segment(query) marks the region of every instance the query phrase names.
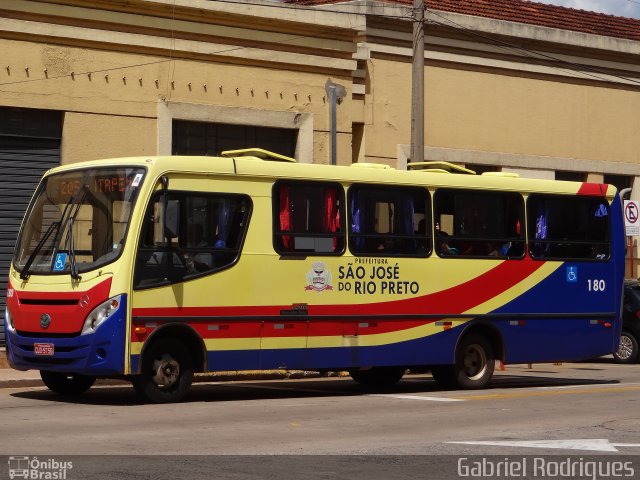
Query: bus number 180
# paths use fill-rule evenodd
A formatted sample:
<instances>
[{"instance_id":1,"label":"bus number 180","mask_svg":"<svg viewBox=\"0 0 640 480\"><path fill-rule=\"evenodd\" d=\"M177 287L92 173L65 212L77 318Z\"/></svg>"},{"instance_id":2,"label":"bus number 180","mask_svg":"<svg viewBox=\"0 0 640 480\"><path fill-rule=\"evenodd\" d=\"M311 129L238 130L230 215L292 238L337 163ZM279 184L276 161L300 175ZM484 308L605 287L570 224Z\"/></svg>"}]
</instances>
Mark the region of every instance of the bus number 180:
<instances>
[{"instance_id":1,"label":"bus number 180","mask_svg":"<svg viewBox=\"0 0 640 480\"><path fill-rule=\"evenodd\" d=\"M588 279L588 290L594 292L605 291L606 287L606 283L605 280L601 279Z\"/></svg>"}]
</instances>

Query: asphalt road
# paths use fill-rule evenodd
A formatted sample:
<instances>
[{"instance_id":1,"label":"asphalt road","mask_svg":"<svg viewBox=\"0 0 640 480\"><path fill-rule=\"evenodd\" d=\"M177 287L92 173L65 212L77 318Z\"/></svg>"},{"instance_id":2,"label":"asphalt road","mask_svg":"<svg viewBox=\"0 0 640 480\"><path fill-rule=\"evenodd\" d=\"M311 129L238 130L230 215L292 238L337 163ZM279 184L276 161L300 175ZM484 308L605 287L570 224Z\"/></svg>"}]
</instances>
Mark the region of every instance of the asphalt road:
<instances>
[{"instance_id":1,"label":"asphalt road","mask_svg":"<svg viewBox=\"0 0 640 480\"><path fill-rule=\"evenodd\" d=\"M391 393L366 393L348 378L330 378L195 384L185 403L169 405L141 405L129 385L97 386L72 403L40 387L0 389L0 430L3 441L0 454L9 456L122 455L155 455L174 464L183 455L363 455L349 460L337 456L334 472L342 471L338 464L346 461L350 469L362 462L380 473L383 465L405 462L400 456L416 456L410 464L428 478L446 478L426 476L419 462L450 462L468 456L510 456L547 455L625 457L640 459L640 365L623 366L604 361L556 365L511 366L496 375L491 388L479 391L440 391L429 375L407 375ZM264 474L259 478L284 478L294 467L276 463L273 457L258 457L255 467ZM156 468L148 478L188 478L180 475L162 477L168 472L155 461ZM307 473L323 471L310 467L317 459L333 457L307 457L303 467ZM90 462L104 463L103 473L112 471L107 456ZM234 465L234 457L218 457L217 462ZM206 462L201 459L192 461L203 469ZM146 465L150 457L140 457L141 465ZM317 478L342 478L331 474ZM343 478L358 478L354 473ZM640 475L640 461L636 473Z\"/></svg>"}]
</instances>

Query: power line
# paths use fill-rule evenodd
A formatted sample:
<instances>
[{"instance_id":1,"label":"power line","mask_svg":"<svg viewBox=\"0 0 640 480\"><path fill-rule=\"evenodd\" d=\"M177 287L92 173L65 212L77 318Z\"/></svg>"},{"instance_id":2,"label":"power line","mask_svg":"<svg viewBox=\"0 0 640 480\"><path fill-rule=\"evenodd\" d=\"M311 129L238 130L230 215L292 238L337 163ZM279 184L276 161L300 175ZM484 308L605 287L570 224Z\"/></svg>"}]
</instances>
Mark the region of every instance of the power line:
<instances>
[{"instance_id":1,"label":"power line","mask_svg":"<svg viewBox=\"0 0 640 480\"><path fill-rule=\"evenodd\" d=\"M372 13L353 11L348 10L348 8L342 9L333 9L316 6L312 6L284 3L273 1L273 4L257 3L246 0L219 0L225 3L258 6L256 7L281 8L292 10L300 10L318 12L316 11L349 15L382 16L378 14ZM386 3L384 6L385 9L396 9L404 11L411 10L411 6L407 4L396 4ZM375 0L370 1L372 2L366 1L360 4L365 6L379 6L380 4ZM396 16L382 15L391 18L404 18L404 16L394 17ZM212 2L217 0L208 0Z\"/></svg>"},{"instance_id":2,"label":"power line","mask_svg":"<svg viewBox=\"0 0 640 480\"><path fill-rule=\"evenodd\" d=\"M78 76L109 72L132 68L145 66L169 62L172 60L170 58L161 60L124 66L114 67L83 72L72 72L68 74L52 76L48 76L44 78L30 79L11 82L0 83L0 86L19 84L58 79L73 76Z\"/></svg>"},{"instance_id":3,"label":"power line","mask_svg":"<svg viewBox=\"0 0 640 480\"><path fill-rule=\"evenodd\" d=\"M163 63L174 61L175 59L173 52L174 48L173 45L168 55L165 59L150 62L114 67L83 72L75 72L68 74L53 76L48 76L43 78L19 80L17 81L0 83L0 86L4 86L27 83L64 78L71 75L78 76L126 69ZM215 55L257 47L240 46L218 50L210 54ZM286 43L309 37L309 35L292 35L283 39L278 43ZM335 28L327 29L315 34L316 37L323 37L332 33L344 30L344 28ZM354 28L364 28L367 24L351 27ZM175 40L172 36L172 45Z\"/></svg>"},{"instance_id":4,"label":"power line","mask_svg":"<svg viewBox=\"0 0 640 480\"><path fill-rule=\"evenodd\" d=\"M552 66L550 68L578 73L602 81L608 82L612 80L586 72L586 70L596 74L606 75L610 77L618 78L632 84L640 85L640 81L620 75L615 74L585 65L578 64L546 54L532 50L484 35L457 23L441 14L438 10L427 9L434 15L449 23L445 23L432 19L428 21L438 25L458 30L471 37L478 38L492 44L496 47L511 52L523 53L529 58L550 60L567 66L563 68ZM76 73L73 75L86 75L94 73L102 73L174 61L175 36L172 29L172 47L167 58L155 61ZM296 6L292 7L285 4L261 4L236 0L223 0L227 3L245 4L275 8L299 9L314 11L324 11L334 13L354 13L338 10L322 9ZM70 77L69 74L34 79L29 79L0 83L0 86L4 86ZM396 19L411 19L414 13L410 7L398 7L408 12L404 15L397 15L366 14L372 16ZM212 56L256 47L238 46L212 52ZM338 31L343 31L345 27L335 27L316 33L315 36L322 37ZM308 35L291 35L278 43L286 43L309 37ZM350 27L357 29L366 28L366 24ZM628 0L639 5L640 1Z\"/></svg>"},{"instance_id":5,"label":"power line","mask_svg":"<svg viewBox=\"0 0 640 480\"><path fill-rule=\"evenodd\" d=\"M640 1L634 0L627 0L627 2L640 5Z\"/></svg>"},{"instance_id":6,"label":"power line","mask_svg":"<svg viewBox=\"0 0 640 480\"><path fill-rule=\"evenodd\" d=\"M403 15L383 15L366 13L362 14L343 10L325 9L312 7L296 6L291 6L281 3L267 4L238 0L222 0L226 3L285 9L294 10L319 11L342 14L372 16L381 16L386 18L403 19L410 19L412 14L410 8L391 5L384 8L397 8L409 12ZM104 73L109 71L113 71L168 62L175 60L174 56L175 44L175 33L172 27L171 47L169 53L168 58L157 61L109 68L77 73L73 75L86 75L96 73ZM50 76L44 78L20 80L18 81L0 83L0 86L4 86L70 77L69 73L64 75ZM313 34L317 37L323 37L329 34L345 30L346 27L336 27ZM240 46L211 52L215 55L256 47ZM309 35L293 35L280 41L279 43L286 43L309 37ZM352 29L360 29L366 27L366 23L362 25L351 26ZM172 9L172 19L175 20L175 9Z\"/></svg>"},{"instance_id":7,"label":"power line","mask_svg":"<svg viewBox=\"0 0 640 480\"><path fill-rule=\"evenodd\" d=\"M429 9L432 14L445 20L448 24L434 20L429 20L433 23L458 30L469 36L482 39L493 44L499 48L513 52L524 53L528 58L551 60L560 64L563 64L570 68L551 67L559 70L570 71L594 78L600 81L610 82L610 80L587 72L591 72L617 78L633 84L640 85L640 81L627 77L604 71L587 65L579 64L558 58L552 55L532 50L484 35L478 33L438 13L435 10Z\"/></svg>"}]
</instances>

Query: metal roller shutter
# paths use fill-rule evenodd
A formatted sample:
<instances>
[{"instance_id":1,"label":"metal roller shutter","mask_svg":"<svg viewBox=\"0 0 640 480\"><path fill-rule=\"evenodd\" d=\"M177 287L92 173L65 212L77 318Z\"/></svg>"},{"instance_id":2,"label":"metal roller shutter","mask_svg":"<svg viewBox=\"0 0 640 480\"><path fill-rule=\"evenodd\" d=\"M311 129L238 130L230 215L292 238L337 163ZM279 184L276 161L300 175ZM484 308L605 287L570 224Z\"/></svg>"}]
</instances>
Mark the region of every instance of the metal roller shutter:
<instances>
[{"instance_id":1,"label":"metal roller shutter","mask_svg":"<svg viewBox=\"0 0 640 480\"><path fill-rule=\"evenodd\" d=\"M0 311L3 315L6 301L6 287L10 263L21 222L30 199L40 179L45 171L60 164L60 157L62 114L58 112L11 108L0 108ZM0 321L0 343L4 343L4 326Z\"/></svg>"}]
</instances>

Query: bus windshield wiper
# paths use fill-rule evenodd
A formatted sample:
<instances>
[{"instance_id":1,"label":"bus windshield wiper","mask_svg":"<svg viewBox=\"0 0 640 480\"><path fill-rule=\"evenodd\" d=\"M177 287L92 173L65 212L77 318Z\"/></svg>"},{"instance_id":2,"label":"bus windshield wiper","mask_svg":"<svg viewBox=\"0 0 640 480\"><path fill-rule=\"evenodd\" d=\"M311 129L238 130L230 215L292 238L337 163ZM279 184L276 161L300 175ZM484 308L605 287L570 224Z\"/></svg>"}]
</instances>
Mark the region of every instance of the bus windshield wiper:
<instances>
[{"instance_id":1,"label":"bus windshield wiper","mask_svg":"<svg viewBox=\"0 0 640 480\"><path fill-rule=\"evenodd\" d=\"M40 241L37 244L27 260L20 274L20 279L25 280L29 279L29 270L36 256L40 251L46 241L54 230L59 228L62 222L58 221L59 222L54 222L50 225Z\"/></svg>"},{"instance_id":2,"label":"bus windshield wiper","mask_svg":"<svg viewBox=\"0 0 640 480\"><path fill-rule=\"evenodd\" d=\"M31 266L34 261L36 256L40 251L44 245L46 241L54 230L57 230L56 237L62 224L66 214L72 204L73 198L72 196L65 206L61 214L60 220L51 224L28 258L22 271L20 274L20 278L23 280L27 280L30 274L29 271Z\"/></svg>"},{"instance_id":3,"label":"bus windshield wiper","mask_svg":"<svg viewBox=\"0 0 640 480\"><path fill-rule=\"evenodd\" d=\"M68 246L70 273L71 277L75 280L80 280L81 278L78 272L75 254L73 228L74 222L86 197L88 190L86 183L81 188L82 192L82 196L77 199L72 212L70 212L66 220L67 230L66 242Z\"/></svg>"},{"instance_id":4,"label":"bus windshield wiper","mask_svg":"<svg viewBox=\"0 0 640 480\"><path fill-rule=\"evenodd\" d=\"M75 253L74 245L73 226L75 220L75 216L71 217L68 223L68 232L67 237L69 244L68 250L69 255L70 273L71 277L76 280L80 280L81 276L78 274Z\"/></svg>"}]
</instances>

